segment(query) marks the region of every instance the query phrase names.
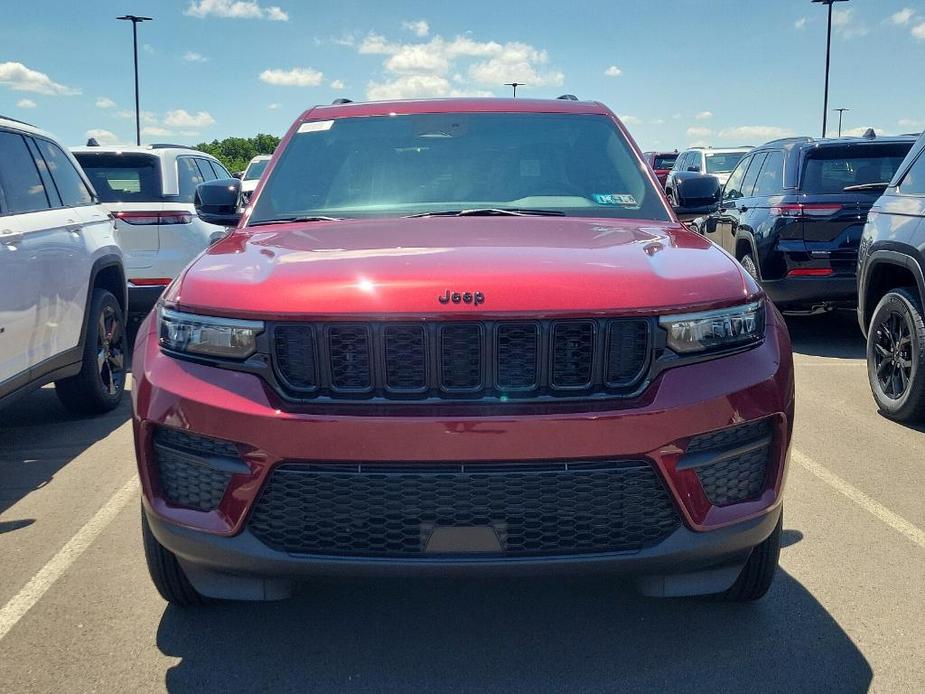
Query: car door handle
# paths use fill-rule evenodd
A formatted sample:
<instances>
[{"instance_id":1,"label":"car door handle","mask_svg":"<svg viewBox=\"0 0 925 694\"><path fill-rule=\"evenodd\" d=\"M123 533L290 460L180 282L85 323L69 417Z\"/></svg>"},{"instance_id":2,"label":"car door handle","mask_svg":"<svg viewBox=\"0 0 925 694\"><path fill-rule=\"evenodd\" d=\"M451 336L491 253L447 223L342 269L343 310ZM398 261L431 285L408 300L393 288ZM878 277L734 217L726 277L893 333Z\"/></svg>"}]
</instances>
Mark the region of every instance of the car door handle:
<instances>
[{"instance_id":1,"label":"car door handle","mask_svg":"<svg viewBox=\"0 0 925 694\"><path fill-rule=\"evenodd\" d=\"M9 230L0 231L0 243L9 246L14 246L23 240L23 234L19 232L14 232Z\"/></svg>"}]
</instances>

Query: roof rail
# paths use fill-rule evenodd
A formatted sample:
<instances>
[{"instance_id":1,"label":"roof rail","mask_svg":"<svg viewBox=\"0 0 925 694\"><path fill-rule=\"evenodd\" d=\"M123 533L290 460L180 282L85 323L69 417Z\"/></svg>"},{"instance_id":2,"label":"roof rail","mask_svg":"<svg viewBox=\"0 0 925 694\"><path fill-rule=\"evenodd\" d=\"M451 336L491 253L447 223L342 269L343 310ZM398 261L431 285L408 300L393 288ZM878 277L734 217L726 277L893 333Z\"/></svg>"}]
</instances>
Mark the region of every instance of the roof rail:
<instances>
[{"instance_id":1,"label":"roof rail","mask_svg":"<svg viewBox=\"0 0 925 694\"><path fill-rule=\"evenodd\" d=\"M760 146L763 146L773 144L797 143L802 142L812 142L814 138L807 136L798 136L792 137L781 138L769 141Z\"/></svg>"},{"instance_id":2,"label":"roof rail","mask_svg":"<svg viewBox=\"0 0 925 694\"><path fill-rule=\"evenodd\" d=\"M341 105L345 104L354 103L352 99L346 98L337 98L332 101L331 105Z\"/></svg>"},{"instance_id":3,"label":"roof rail","mask_svg":"<svg viewBox=\"0 0 925 694\"><path fill-rule=\"evenodd\" d=\"M175 148L195 150L196 148L192 146L183 144L165 143L150 143L152 144L146 145L152 149L158 149Z\"/></svg>"},{"instance_id":4,"label":"roof rail","mask_svg":"<svg viewBox=\"0 0 925 694\"><path fill-rule=\"evenodd\" d=\"M3 119L18 123L32 127L38 127L33 124L19 119L14 118L1 114L0 115L0 119Z\"/></svg>"},{"instance_id":5,"label":"roof rail","mask_svg":"<svg viewBox=\"0 0 925 694\"><path fill-rule=\"evenodd\" d=\"M557 97L557 100L561 100L578 101L579 99L573 94L564 94Z\"/></svg>"}]
</instances>

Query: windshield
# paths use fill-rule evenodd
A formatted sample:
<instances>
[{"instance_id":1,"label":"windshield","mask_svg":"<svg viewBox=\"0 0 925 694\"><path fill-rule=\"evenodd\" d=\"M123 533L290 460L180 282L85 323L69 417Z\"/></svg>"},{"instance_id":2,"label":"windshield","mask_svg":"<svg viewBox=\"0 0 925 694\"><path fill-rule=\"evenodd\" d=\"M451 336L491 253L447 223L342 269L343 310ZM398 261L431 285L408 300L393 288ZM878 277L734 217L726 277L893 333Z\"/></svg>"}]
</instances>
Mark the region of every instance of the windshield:
<instances>
[{"instance_id":1,"label":"windshield","mask_svg":"<svg viewBox=\"0 0 925 694\"><path fill-rule=\"evenodd\" d=\"M866 184L886 183L890 181L911 147L912 141L905 143L895 143L879 145L842 145L821 147L808 153L804 164L801 188L804 193L816 194L841 193L848 187ZM882 191L874 189L868 193L879 196Z\"/></svg>"},{"instance_id":2,"label":"windshield","mask_svg":"<svg viewBox=\"0 0 925 694\"><path fill-rule=\"evenodd\" d=\"M348 118L303 123L281 155L256 204L250 223L304 216L365 217L400 216L484 208L527 209L579 216L669 219L659 194L651 187L626 139L610 118L602 115L527 113L450 113Z\"/></svg>"},{"instance_id":3,"label":"windshield","mask_svg":"<svg viewBox=\"0 0 925 694\"><path fill-rule=\"evenodd\" d=\"M162 199L159 160L154 156L142 154L110 153L75 153L75 157L88 176L102 202L143 202L156 201Z\"/></svg>"},{"instance_id":4,"label":"windshield","mask_svg":"<svg viewBox=\"0 0 925 694\"><path fill-rule=\"evenodd\" d=\"M679 154L669 154L667 155L656 155L654 158L653 169L658 170L670 170L673 166Z\"/></svg>"},{"instance_id":5,"label":"windshield","mask_svg":"<svg viewBox=\"0 0 925 694\"><path fill-rule=\"evenodd\" d=\"M268 159L254 161L248 166L243 176L243 180L254 180L259 179L263 172L266 168L270 160Z\"/></svg>"},{"instance_id":6,"label":"windshield","mask_svg":"<svg viewBox=\"0 0 925 694\"><path fill-rule=\"evenodd\" d=\"M744 156L746 152L737 152L733 153L728 153L706 154L706 173L712 174L721 173L730 173Z\"/></svg>"}]
</instances>

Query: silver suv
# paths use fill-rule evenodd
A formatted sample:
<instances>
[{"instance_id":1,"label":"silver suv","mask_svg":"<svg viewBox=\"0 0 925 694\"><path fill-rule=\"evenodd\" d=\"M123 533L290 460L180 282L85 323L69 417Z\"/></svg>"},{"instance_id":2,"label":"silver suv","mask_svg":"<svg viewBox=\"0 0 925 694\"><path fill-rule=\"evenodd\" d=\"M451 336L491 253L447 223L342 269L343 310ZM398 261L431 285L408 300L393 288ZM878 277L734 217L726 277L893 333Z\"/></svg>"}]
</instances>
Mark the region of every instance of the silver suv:
<instances>
[{"instance_id":1,"label":"silver suv","mask_svg":"<svg viewBox=\"0 0 925 694\"><path fill-rule=\"evenodd\" d=\"M0 116L0 406L33 388L54 381L59 398L70 410L82 413L104 412L119 405L125 385L127 343L124 322L127 299L122 253L114 237L114 218L99 202L94 191L74 158L48 134L30 125Z\"/></svg>"}]
</instances>

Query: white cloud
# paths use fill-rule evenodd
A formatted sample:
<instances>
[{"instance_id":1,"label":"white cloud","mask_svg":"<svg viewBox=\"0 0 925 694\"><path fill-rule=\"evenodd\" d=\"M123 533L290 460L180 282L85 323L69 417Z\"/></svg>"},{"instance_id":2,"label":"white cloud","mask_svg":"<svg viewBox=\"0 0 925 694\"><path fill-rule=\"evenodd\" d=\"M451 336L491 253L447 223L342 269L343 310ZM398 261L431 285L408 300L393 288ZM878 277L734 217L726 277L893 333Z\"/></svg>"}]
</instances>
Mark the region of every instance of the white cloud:
<instances>
[{"instance_id":1,"label":"white cloud","mask_svg":"<svg viewBox=\"0 0 925 694\"><path fill-rule=\"evenodd\" d=\"M106 145L121 144L121 139L117 135L110 131L105 129L90 129L85 132L85 138L89 139L92 138L96 139L100 145Z\"/></svg>"},{"instance_id":2,"label":"white cloud","mask_svg":"<svg viewBox=\"0 0 925 694\"><path fill-rule=\"evenodd\" d=\"M95 103L98 108L103 109L107 109L115 107L116 103L111 98L107 97L98 97Z\"/></svg>"},{"instance_id":3,"label":"white cloud","mask_svg":"<svg viewBox=\"0 0 925 694\"><path fill-rule=\"evenodd\" d=\"M80 90L55 82L44 73L29 68L18 62L2 62L0 66L0 85L6 86L17 91L25 91L49 95L73 95L80 94Z\"/></svg>"},{"instance_id":4,"label":"white cloud","mask_svg":"<svg viewBox=\"0 0 925 694\"><path fill-rule=\"evenodd\" d=\"M832 25L835 33L845 39L849 39L866 35L869 31L868 27L857 20L854 8L846 9L833 9L832 18Z\"/></svg>"},{"instance_id":5,"label":"white cloud","mask_svg":"<svg viewBox=\"0 0 925 694\"><path fill-rule=\"evenodd\" d=\"M707 110L695 114L694 118L698 120L707 120L713 118L713 113Z\"/></svg>"},{"instance_id":6,"label":"white cloud","mask_svg":"<svg viewBox=\"0 0 925 694\"><path fill-rule=\"evenodd\" d=\"M157 53L156 49L150 44L146 43L142 44L142 49L145 53L152 54L152 55Z\"/></svg>"},{"instance_id":7,"label":"white cloud","mask_svg":"<svg viewBox=\"0 0 925 694\"><path fill-rule=\"evenodd\" d=\"M393 42L381 35L369 32L356 47L360 54L386 56L382 65L388 76L382 80L368 82L367 97L371 99L406 98L430 96L477 95L491 95L490 88L500 88L505 82L516 81L534 87L563 84L565 78L561 71L546 68L549 61L546 51L521 42L498 43L493 41L480 42L467 35L448 40L436 35L426 42Z\"/></svg>"},{"instance_id":8,"label":"white cloud","mask_svg":"<svg viewBox=\"0 0 925 694\"><path fill-rule=\"evenodd\" d=\"M188 51L183 55L183 60L189 62L207 62L209 58L197 52L192 51Z\"/></svg>"},{"instance_id":9,"label":"white cloud","mask_svg":"<svg viewBox=\"0 0 925 694\"><path fill-rule=\"evenodd\" d=\"M701 126L692 126L686 129L686 134L690 137L707 137L712 135L712 130L709 128Z\"/></svg>"},{"instance_id":10,"label":"white cloud","mask_svg":"<svg viewBox=\"0 0 925 694\"><path fill-rule=\"evenodd\" d=\"M260 75L260 80L269 84L280 86L298 86L302 87L311 86L317 86L321 84L323 80L323 73L310 67L303 68L297 67L289 70L277 69L266 69Z\"/></svg>"},{"instance_id":11,"label":"white cloud","mask_svg":"<svg viewBox=\"0 0 925 694\"><path fill-rule=\"evenodd\" d=\"M37 107L37 103L32 100L27 98L23 98L16 102L17 107L25 109L31 109Z\"/></svg>"},{"instance_id":12,"label":"white cloud","mask_svg":"<svg viewBox=\"0 0 925 694\"><path fill-rule=\"evenodd\" d=\"M335 90L341 90L345 88L345 84L342 80L336 79L330 82L329 87Z\"/></svg>"},{"instance_id":13,"label":"white cloud","mask_svg":"<svg viewBox=\"0 0 925 694\"><path fill-rule=\"evenodd\" d=\"M277 110L282 106L278 103L270 103L272 104L268 104L267 109L270 110Z\"/></svg>"},{"instance_id":14,"label":"white cloud","mask_svg":"<svg viewBox=\"0 0 925 694\"><path fill-rule=\"evenodd\" d=\"M925 125L925 121L921 120L907 118L903 118L898 121L898 126L905 128L917 128L921 127Z\"/></svg>"},{"instance_id":15,"label":"white cloud","mask_svg":"<svg viewBox=\"0 0 925 694\"><path fill-rule=\"evenodd\" d=\"M925 40L925 22L923 22L918 24L911 29L911 33L914 38L921 40Z\"/></svg>"},{"instance_id":16,"label":"white cloud","mask_svg":"<svg viewBox=\"0 0 925 694\"><path fill-rule=\"evenodd\" d=\"M158 126L146 126L142 128L141 132L143 135L156 136L167 136L172 134L171 130Z\"/></svg>"},{"instance_id":17,"label":"white cloud","mask_svg":"<svg viewBox=\"0 0 925 694\"><path fill-rule=\"evenodd\" d=\"M420 37L424 37L428 35L430 30L428 22L424 20L419 20L415 21L406 21L402 22L402 27Z\"/></svg>"},{"instance_id":18,"label":"white cloud","mask_svg":"<svg viewBox=\"0 0 925 694\"><path fill-rule=\"evenodd\" d=\"M278 6L261 6L257 0L192 0L184 14L195 17L204 18L210 16L225 18L246 19L264 19L272 21L288 21L289 17L287 13Z\"/></svg>"},{"instance_id":19,"label":"white cloud","mask_svg":"<svg viewBox=\"0 0 925 694\"><path fill-rule=\"evenodd\" d=\"M662 125L665 123L665 119L659 118L651 121L651 124L656 125Z\"/></svg>"},{"instance_id":20,"label":"white cloud","mask_svg":"<svg viewBox=\"0 0 925 694\"><path fill-rule=\"evenodd\" d=\"M794 22L794 28L797 30L801 30L805 29L807 22L807 17L802 17Z\"/></svg>"},{"instance_id":21,"label":"white cloud","mask_svg":"<svg viewBox=\"0 0 925 694\"><path fill-rule=\"evenodd\" d=\"M794 133L791 129L775 126L769 126L752 125L748 126L741 126L723 129L717 134L720 138L745 142L757 141L753 144L760 144L758 141L765 141L792 136Z\"/></svg>"},{"instance_id":22,"label":"white cloud","mask_svg":"<svg viewBox=\"0 0 925 694\"><path fill-rule=\"evenodd\" d=\"M903 8L890 16L889 21L896 25L905 25L909 23L915 13L913 9L909 8Z\"/></svg>"},{"instance_id":23,"label":"white cloud","mask_svg":"<svg viewBox=\"0 0 925 694\"><path fill-rule=\"evenodd\" d=\"M604 72L605 76L612 77L618 77L622 75L622 69L615 65L610 65Z\"/></svg>"},{"instance_id":24,"label":"white cloud","mask_svg":"<svg viewBox=\"0 0 925 694\"><path fill-rule=\"evenodd\" d=\"M163 124L169 128L192 129L198 129L205 128L214 124L215 120L208 112L202 111L192 114L182 108L166 112Z\"/></svg>"},{"instance_id":25,"label":"white cloud","mask_svg":"<svg viewBox=\"0 0 925 694\"><path fill-rule=\"evenodd\" d=\"M889 131L886 129L874 126L862 126L864 127L859 127L842 130L842 135L849 137L862 137L868 129L873 129L878 134L884 134Z\"/></svg>"},{"instance_id":26,"label":"white cloud","mask_svg":"<svg viewBox=\"0 0 925 694\"><path fill-rule=\"evenodd\" d=\"M626 125L637 125L643 123L642 119L634 115L626 114L618 114L619 119Z\"/></svg>"}]
</instances>

